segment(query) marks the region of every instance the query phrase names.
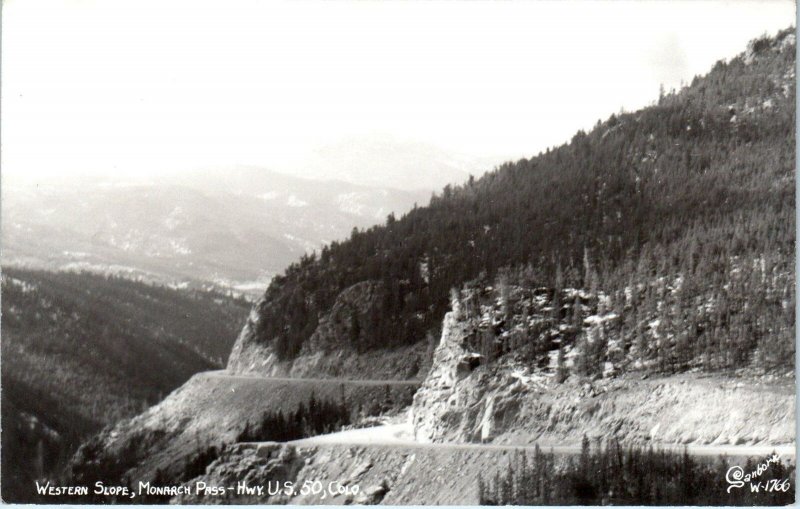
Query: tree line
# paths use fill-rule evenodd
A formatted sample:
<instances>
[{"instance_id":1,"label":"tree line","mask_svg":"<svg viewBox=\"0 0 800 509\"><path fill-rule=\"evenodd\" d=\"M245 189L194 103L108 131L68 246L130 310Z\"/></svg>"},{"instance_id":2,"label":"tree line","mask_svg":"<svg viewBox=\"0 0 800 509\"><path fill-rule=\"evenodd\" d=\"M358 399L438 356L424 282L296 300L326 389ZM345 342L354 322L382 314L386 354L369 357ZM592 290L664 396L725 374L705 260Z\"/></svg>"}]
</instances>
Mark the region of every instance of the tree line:
<instances>
[{"instance_id":1,"label":"tree line","mask_svg":"<svg viewBox=\"0 0 800 509\"><path fill-rule=\"evenodd\" d=\"M789 505L795 502L794 472L796 466L779 461L769 464L755 482L763 482L758 491L751 491L749 484L728 491L727 473L735 464L723 456L716 459L696 459L685 450L681 453L655 449L651 447L625 446L614 440L592 446L588 438L584 437L580 455L558 458L552 453L543 453L537 446L532 455L522 451L516 453L505 468L498 468L492 476L478 478L478 494L481 505L680 505L692 506L723 505L744 506L753 505L766 506ZM744 472L750 473L756 469L760 458L750 458L740 465ZM768 480L775 480L780 489L768 491L764 488Z\"/></svg>"},{"instance_id":2,"label":"tree line","mask_svg":"<svg viewBox=\"0 0 800 509\"><path fill-rule=\"evenodd\" d=\"M754 260L733 260L728 277L700 288L687 273L655 278L647 273L633 274L627 284L605 293L596 283L587 288L539 287L540 277L531 266L503 269L493 280L483 276L464 284L461 290L452 292L451 299L458 310L457 318L469 324L466 347L479 355L481 364L490 363L508 354L539 368L550 368L555 357L556 380L560 382L572 374L590 378L603 375L606 368L619 372L631 370L673 374L695 368L710 372L725 370L750 369L762 373L776 372L781 375L793 366L794 302L792 272L775 270L768 257ZM588 275L587 279L602 281L600 277ZM587 256L586 269L592 270Z\"/></svg>"},{"instance_id":3,"label":"tree line","mask_svg":"<svg viewBox=\"0 0 800 509\"><path fill-rule=\"evenodd\" d=\"M334 432L351 423L351 413L344 400L338 401L319 399L312 392L307 403L301 403L294 412L285 413L281 410L268 410L263 413L260 421L252 423L247 422L237 438L237 442L275 441L284 442Z\"/></svg>"}]
</instances>

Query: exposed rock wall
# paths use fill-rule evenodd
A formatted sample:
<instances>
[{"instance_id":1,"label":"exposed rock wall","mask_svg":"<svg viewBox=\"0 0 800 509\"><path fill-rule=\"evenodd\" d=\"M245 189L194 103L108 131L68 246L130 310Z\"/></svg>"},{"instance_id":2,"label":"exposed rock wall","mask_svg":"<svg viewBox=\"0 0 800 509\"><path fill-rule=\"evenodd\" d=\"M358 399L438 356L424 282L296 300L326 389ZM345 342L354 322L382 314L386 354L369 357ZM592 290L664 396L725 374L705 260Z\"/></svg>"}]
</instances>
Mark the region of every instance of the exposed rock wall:
<instances>
[{"instance_id":1,"label":"exposed rock wall","mask_svg":"<svg viewBox=\"0 0 800 509\"><path fill-rule=\"evenodd\" d=\"M465 330L466 324L458 320L456 310L446 314L443 324L441 341L434 354L432 367L420 390L415 394L412 415L416 439L422 442L442 440L453 425L452 417L460 419L460 415L469 411L461 397L463 393L459 387L459 383L470 374L470 362L475 356L466 346Z\"/></svg>"},{"instance_id":2,"label":"exposed rock wall","mask_svg":"<svg viewBox=\"0 0 800 509\"><path fill-rule=\"evenodd\" d=\"M467 338L472 325L460 318L457 308L445 318L440 344L434 354L434 366L414 398L412 410L415 435L419 441L448 442L469 442L488 441L518 444L578 444L583 436L672 444L765 444L772 445L791 444L795 442L794 378L741 378L692 373L670 376L645 377L637 373L588 381L572 376L563 384L556 383L552 372L515 363L512 355L486 366L477 365L473 360L477 354L469 349Z\"/></svg>"},{"instance_id":3,"label":"exposed rock wall","mask_svg":"<svg viewBox=\"0 0 800 509\"><path fill-rule=\"evenodd\" d=\"M266 376L274 376L272 372L278 369L277 359L268 344L257 342L256 333L261 316L259 310L264 304L263 296L254 304L246 321L233 346L227 365L227 370L233 373L243 373L257 371L262 373Z\"/></svg>"},{"instance_id":4,"label":"exposed rock wall","mask_svg":"<svg viewBox=\"0 0 800 509\"><path fill-rule=\"evenodd\" d=\"M358 316L360 320L366 321L374 305L382 299L384 289L380 283L365 281L351 286L340 293L330 311L321 318L313 334L304 344L298 356L292 360L279 360L270 343L258 339L256 333L260 317L258 311L263 301L256 304L234 346L226 368L233 373L258 374L262 376L287 377L373 379L411 379L424 377L430 366L430 353L427 342L423 339L417 344L385 350L381 349L358 352L352 343L352 316Z\"/></svg>"}]
</instances>

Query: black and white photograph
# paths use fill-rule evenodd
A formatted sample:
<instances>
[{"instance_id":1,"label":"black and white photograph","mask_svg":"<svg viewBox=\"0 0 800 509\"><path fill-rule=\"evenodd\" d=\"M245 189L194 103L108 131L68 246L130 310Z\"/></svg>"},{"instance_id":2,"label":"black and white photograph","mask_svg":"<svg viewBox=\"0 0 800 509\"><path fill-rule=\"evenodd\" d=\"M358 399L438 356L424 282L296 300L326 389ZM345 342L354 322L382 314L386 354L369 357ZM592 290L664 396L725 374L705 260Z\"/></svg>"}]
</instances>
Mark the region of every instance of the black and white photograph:
<instances>
[{"instance_id":1,"label":"black and white photograph","mask_svg":"<svg viewBox=\"0 0 800 509\"><path fill-rule=\"evenodd\" d=\"M518 506L793 506L796 502L796 34L794 0L386 0L2 0L0 80L0 345L0 496L3 504Z\"/></svg>"}]
</instances>

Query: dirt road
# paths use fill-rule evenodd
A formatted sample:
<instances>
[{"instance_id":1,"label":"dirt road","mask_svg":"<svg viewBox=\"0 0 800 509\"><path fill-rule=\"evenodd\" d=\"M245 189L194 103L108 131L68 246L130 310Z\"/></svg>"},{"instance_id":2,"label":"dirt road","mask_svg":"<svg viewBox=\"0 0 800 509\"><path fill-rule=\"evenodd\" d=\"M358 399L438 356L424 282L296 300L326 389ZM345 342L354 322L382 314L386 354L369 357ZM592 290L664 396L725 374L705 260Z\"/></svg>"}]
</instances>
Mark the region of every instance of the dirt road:
<instances>
[{"instance_id":1,"label":"dirt road","mask_svg":"<svg viewBox=\"0 0 800 509\"><path fill-rule=\"evenodd\" d=\"M421 385L422 381L412 380L387 380L367 379L363 380L345 379L317 378L266 377L262 376L245 374L232 374L225 370L203 372L200 375L212 378L221 378L246 381L261 380L272 382L285 382L303 384L314 384L327 383L335 385L383 386L406 386L413 387Z\"/></svg>"},{"instance_id":2,"label":"dirt road","mask_svg":"<svg viewBox=\"0 0 800 509\"><path fill-rule=\"evenodd\" d=\"M345 431L298 440L290 443L297 446L363 445L367 446L427 449L476 450L513 451L522 450L533 451L536 445L488 444L425 443L414 441L412 424L390 424L368 428ZM792 445L776 446L746 445L687 445L689 454L700 456L766 456L774 451L784 458L795 458L795 449ZM563 454L578 454L582 448L578 445L539 444L542 451ZM657 448L674 450L681 453L685 448L681 445L662 445L656 444Z\"/></svg>"}]
</instances>

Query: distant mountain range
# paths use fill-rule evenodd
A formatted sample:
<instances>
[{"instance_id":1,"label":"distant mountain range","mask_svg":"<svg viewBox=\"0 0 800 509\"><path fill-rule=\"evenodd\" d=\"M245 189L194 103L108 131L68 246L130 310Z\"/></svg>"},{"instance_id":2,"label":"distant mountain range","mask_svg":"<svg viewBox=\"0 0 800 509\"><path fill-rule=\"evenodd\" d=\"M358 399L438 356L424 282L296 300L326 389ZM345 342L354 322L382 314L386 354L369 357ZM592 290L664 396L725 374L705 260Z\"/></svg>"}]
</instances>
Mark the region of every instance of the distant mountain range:
<instances>
[{"instance_id":1,"label":"distant mountain range","mask_svg":"<svg viewBox=\"0 0 800 509\"><path fill-rule=\"evenodd\" d=\"M52 269L82 269L186 286L211 285L252 294L262 293L271 277L303 254L319 248L330 241L346 237L354 227L360 228L383 222L390 212L402 214L417 204L424 205L430 199L431 191L409 191L383 187L370 187L345 182L302 179L254 167L237 167L230 169L213 169L181 175L136 180L58 179L27 181L3 180L3 264Z\"/></svg>"}]
</instances>

